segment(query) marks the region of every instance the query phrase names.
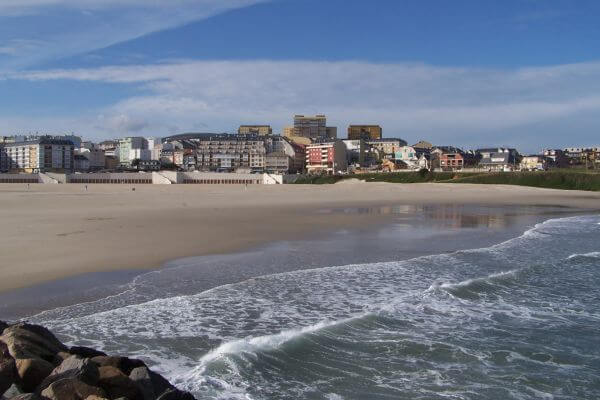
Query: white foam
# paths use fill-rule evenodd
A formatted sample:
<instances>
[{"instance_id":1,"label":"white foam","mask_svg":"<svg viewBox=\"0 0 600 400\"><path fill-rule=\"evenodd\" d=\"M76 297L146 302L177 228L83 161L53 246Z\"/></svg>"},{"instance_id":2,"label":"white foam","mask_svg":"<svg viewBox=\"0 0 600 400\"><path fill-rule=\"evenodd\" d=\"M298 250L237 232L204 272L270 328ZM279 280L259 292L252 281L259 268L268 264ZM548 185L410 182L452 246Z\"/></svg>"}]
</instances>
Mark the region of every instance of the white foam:
<instances>
[{"instance_id":1,"label":"white foam","mask_svg":"<svg viewBox=\"0 0 600 400\"><path fill-rule=\"evenodd\" d=\"M570 255L567 259L572 259L581 257L592 258L600 258L600 252L589 252L591 253L578 254L578 253Z\"/></svg>"},{"instance_id":2,"label":"white foam","mask_svg":"<svg viewBox=\"0 0 600 400\"><path fill-rule=\"evenodd\" d=\"M513 276L522 269L516 269L514 270L507 271L496 273L494 273L484 277L474 278L455 283L435 283L429 287L429 291L435 290L439 288L444 289L453 289L470 286L474 283L484 282L488 282L497 278L501 278L511 276Z\"/></svg>"}]
</instances>

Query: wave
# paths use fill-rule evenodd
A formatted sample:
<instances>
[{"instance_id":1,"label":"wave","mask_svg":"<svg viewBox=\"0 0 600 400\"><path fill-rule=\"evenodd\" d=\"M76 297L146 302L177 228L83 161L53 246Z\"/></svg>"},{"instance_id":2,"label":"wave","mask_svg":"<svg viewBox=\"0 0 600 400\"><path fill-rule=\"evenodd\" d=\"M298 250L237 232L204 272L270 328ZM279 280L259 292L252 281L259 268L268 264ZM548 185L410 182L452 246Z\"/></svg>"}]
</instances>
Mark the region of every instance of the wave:
<instances>
[{"instance_id":1,"label":"wave","mask_svg":"<svg viewBox=\"0 0 600 400\"><path fill-rule=\"evenodd\" d=\"M591 253L578 254L578 253L570 255L567 259L569 260L577 258L600 258L600 252L589 252Z\"/></svg>"}]
</instances>

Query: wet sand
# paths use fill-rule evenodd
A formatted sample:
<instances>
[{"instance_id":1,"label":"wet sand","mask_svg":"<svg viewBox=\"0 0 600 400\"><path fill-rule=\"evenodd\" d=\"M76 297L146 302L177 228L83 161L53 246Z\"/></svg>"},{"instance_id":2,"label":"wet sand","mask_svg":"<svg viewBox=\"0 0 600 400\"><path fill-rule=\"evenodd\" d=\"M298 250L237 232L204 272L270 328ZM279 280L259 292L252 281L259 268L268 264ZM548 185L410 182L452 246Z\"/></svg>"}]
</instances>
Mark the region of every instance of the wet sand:
<instances>
[{"instance_id":1,"label":"wet sand","mask_svg":"<svg viewBox=\"0 0 600 400\"><path fill-rule=\"evenodd\" d=\"M600 210L600 193L565 191L509 186L478 185L357 183L315 186L296 185L274 186L208 186L192 185L160 186L156 185L136 186L134 192L131 185L88 185L88 192L80 185L33 185L28 189L23 185L0 185L0 213L3 234L0 243L0 292L95 272L158 268L168 260L186 257L229 253L251 248L275 241L301 239L339 230L378 226L389 222L391 216L386 212L346 212L384 206L438 204L548 206L569 207L582 210Z\"/></svg>"}]
</instances>

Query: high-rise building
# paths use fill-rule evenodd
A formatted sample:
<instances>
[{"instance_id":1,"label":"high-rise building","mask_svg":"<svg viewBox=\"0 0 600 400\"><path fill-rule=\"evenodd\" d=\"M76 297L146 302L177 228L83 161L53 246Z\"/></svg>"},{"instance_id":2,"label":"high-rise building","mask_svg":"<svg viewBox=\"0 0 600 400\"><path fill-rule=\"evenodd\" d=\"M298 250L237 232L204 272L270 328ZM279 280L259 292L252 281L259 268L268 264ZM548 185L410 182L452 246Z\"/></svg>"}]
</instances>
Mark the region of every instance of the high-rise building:
<instances>
[{"instance_id":1,"label":"high-rise building","mask_svg":"<svg viewBox=\"0 0 600 400\"><path fill-rule=\"evenodd\" d=\"M335 139L337 136L337 128L333 127L327 127L325 115L308 116L300 115L294 115L294 130L293 135L297 137L301 137L313 139Z\"/></svg>"},{"instance_id":2,"label":"high-rise building","mask_svg":"<svg viewBox=\"0 0 600 400\"><path fill-rule=\"evenodd\" d=\"M381 126L377 125L350 125L348 128L348 140L357 140L361 139L366 140L377 140L382 138L382 130Z\"/></svg>"},{"instance_id":3,"label":"high-rise building","mask_svg":"<svg viewBox=\"0 0 600 400\"><path fill-rule=\"evenodd\" d=\"M132 161L137 158L142 154L141 150L148 150L148 142L146 138L140 137L128 137L119 140L119 160L122 165L127 166L131 166ZM149 159L149 157L145 158L143 159Z\"/></svg>"},{"instance_id":4,"label":"high-rise building","mask_svg":"<svg viewBox=\"0 0 600 400\"><path fill-rule=\"evenodd\" d=\"M263 136L272 135L273 131L270 125L241 125L238 130L238 135L254 135Z\"/></svg>"},{"instance_id":5,"label":"high-rise building","mask_svg":"<svg viewBox=\"0 0 600 400\"><path fill-rule=\"evenodd\" d=\"M51 171L62 172L69 172L73 170L74 162L74 147L71 141L59 139L54 139L50 137L41 137L37 139L29 141L4 144L3 167L5 170L31 173Z\"/></svg>"}]
</instances>

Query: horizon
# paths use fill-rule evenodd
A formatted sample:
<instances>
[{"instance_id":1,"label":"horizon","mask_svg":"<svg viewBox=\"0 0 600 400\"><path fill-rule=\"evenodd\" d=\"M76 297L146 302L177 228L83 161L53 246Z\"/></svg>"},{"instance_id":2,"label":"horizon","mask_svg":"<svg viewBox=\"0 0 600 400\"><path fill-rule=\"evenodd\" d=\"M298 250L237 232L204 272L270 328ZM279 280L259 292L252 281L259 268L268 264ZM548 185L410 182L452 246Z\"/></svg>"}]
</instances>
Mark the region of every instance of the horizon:
<instances>
[{"instance_id":1,"label":"horizon","mask_svg":"<svg viewBox=\"0 0 600 400\"><path fill-rule=\"evenodd\" d=\"M337 126L340 139L349 124L364 123L382 125L384 137L399 137L413 144L420 140L466 148L481 148L500 144L529 154L547 148L597 146L600 102L600 60L593 50L600 34L595 18L600 10L600 5L590 0L575 4L558 1L535 2L512 0L500 4L474 1L428 2L380 0L375 7L359 0L321 2L314 0L181 0L164 4L136 0L112 1L32 0L0 4L0 90L7 94L0 101L0 136L29 132L68 132L95 141L127 136L163 137L190 131L234 132L238 125L266 124L279 133L292 122L294 114L326 114L329 126Z\"/></svg>"}]
</instances>

